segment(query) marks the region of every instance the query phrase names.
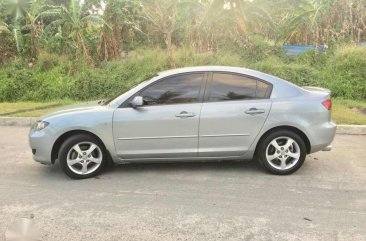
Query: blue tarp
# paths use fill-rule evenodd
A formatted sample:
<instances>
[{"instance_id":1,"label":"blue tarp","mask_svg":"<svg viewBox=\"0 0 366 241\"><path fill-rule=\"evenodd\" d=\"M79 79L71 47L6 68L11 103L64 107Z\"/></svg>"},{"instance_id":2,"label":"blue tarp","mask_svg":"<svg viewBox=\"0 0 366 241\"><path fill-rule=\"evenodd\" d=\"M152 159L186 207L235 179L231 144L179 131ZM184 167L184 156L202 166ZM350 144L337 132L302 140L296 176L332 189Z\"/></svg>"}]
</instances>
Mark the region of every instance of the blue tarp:
<instances>
[{"instance_id":1,"label":"blue tarp","mask_svg":"<svg viewBox=\"0 0 366 241\"><path fill-rule=\"evenodd\" d=\"M321 53L324 52L325 52L325 46L323 45L316 46L314 45L283 45L282 47L285 51L287 56L295 56L306 52L310 50L315 50Z\"/></svg>"},{"instance_id":2,"label":"blue tarp","mask_svg":"<svg viewBox=\"0 0 366 241\"><path fill-rule=\"evenodd\" d=\"M314 46L316 45L283 45L282 47L287 55L290 56L296 56L300 54L302 54L310 50L315 50L320 53L321 53L325 52L326 48L326 46L324 45ZM366 47L366 42L360 42L355 45L361 47Z\"/></svg>"}]
</instances>

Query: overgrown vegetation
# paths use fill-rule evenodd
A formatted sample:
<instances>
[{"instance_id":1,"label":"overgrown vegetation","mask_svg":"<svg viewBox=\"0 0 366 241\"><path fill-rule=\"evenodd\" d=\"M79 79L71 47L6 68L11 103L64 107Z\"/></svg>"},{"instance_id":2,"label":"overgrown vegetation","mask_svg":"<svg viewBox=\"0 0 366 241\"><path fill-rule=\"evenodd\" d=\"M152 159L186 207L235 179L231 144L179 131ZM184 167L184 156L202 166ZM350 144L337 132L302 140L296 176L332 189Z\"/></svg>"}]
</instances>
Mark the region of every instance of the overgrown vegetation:
<instances>
[{"instance_id":1,"label":"overgrown vegetation","mask_svg":"<svg viewBox=\"0 0 366 241\"><path fill-rule=\"evenodd\" d=\"M59 99L86 100L109 97L124 91L133 85L157 72L174 67L201 65L226 65L247 67L278 76L300 85L314 85L329 88L336 97L364 100L366 96L366 47L354 47L359 43L366 40L366 0L285 0L274 3L269 0L92 0L0 0L0 101L46 101ZM311 51L301 56L291 58L286 56L281 49L282 44L307 44L328 46L325 52L321 54Z\"/></svg>"},{"instance_id":2,"label":"overgrown vegetation","mask_svg":"<svg viewBox=\"0 0 366 241\"><path fill-rule=\"evenodd\" d=\"M0 76L0 101L23 101L27 100L38 101L48 101L56 99L90 100L112 96L122 92L148 77L156 73L170 68L169 61L169 55L163 50L142 49L130 53L129 57L122 62L118 61L107 62L96 68L84 63L75 64L66 57L45 53L40 54L37 64L30 68L20 61L15 61L1 67ZM366 48L346 47L338 49L334 54L321 55L317 53L308 53L295 59L274 55L262 60L254 61L240 52L235 53L226 51L214 53L196 53L187 49L176 49L174 56L177 67L201 65L221 65L240 66L255 69L278 76L301 86L311 85L324 87L332 90L332 95L336 97L349 98L362 100L366 99Z\"/></svg>"},{"instance_id":3,"label":"overgrown vegetation","mask_svg":"<svg viewBox=\"0 0 366 241\"><path fill-rule=\"evenodd\" d=\"M120 60L126 52L143 46L163 48L168 54L170 67L176 65L173 56L175 47L184 47L196 52L216 51L229 48L250 50L255 45L260 45L261 40L270 41L275 44L308 44L333 46L342 43L358 43L366 40L366 0L284 0L275 2L268 0L106 0L0 0L0 60L4 62L15 55L31 62L36 61L41 49L51 53L65 54L74 59L86 61L90 64L97 64L101 61ZM263 55L256 56L249 52L250 56L262 58Z\"/></svg>"}]
</instances>

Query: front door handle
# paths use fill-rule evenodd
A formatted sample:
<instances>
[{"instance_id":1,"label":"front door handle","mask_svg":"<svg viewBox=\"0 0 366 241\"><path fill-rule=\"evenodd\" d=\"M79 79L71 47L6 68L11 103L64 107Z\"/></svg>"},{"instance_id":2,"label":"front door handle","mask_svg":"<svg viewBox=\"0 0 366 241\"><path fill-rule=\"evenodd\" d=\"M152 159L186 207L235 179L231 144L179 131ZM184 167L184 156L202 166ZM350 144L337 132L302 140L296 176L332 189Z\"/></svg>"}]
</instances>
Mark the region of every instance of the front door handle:
<instances>
[{"instance_id":1,"label":"front door handle","mask_svg":"<svg viewBox=\"0 0 366 241\"><path fill-rule=\"evenodd\" d=\"M265 110L264 109L250 108L250 109L245 111L246 114L253 115L265 113Z\"/></svg>"},{"instance_id":2,"label":"front door handle","mask_svg":"<svg viewBox=\"0 0 366 241\"><path fill-rule=\"evenodd\" d=\"M197 114L191 112L184 111L180 112L181 113L175 115L176 117L183 118L193 117Z\"/></svg>"}]
</instances>

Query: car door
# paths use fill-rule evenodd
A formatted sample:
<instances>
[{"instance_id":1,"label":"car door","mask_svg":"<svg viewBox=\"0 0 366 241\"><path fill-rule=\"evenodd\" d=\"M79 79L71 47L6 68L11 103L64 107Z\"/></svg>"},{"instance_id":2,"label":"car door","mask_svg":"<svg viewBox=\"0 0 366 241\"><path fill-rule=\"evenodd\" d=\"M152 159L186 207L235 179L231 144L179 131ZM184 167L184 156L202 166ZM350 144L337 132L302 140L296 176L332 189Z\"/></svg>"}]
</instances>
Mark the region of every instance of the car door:
<instances>
[{"instance_id":1,"label":"car door","mask_svg":"<svg viewBox=\"0 0 366 241\"><path fill-rule=\"evenodd\" d=\"M153 83L140 91L130 98L137 96L142 96L144 105L137 108L132 108L127 103L115 111L113 119L113 129L115 146L117 155L123 159L139 159L197 157L198 149L198 138L199 118L202 105L203 91L203 87L205 83L205 73L201 72L195 72L193 73L187 73L166 77Z\"/></svg>"},{"instance_id":2,"label":"car door","mask_svg":"<svg viewBox=\"0 0 366 241\"><path fill-rule=\"evenodd\" d=\"M246 76L232 73L220 72L212 72L210 76L201 113L199 133L199 157L242 156L249 148L262 127L269 113L271 106L270 94L272 89L272 85L263 81Z\"/></svg>"}]
</instances>

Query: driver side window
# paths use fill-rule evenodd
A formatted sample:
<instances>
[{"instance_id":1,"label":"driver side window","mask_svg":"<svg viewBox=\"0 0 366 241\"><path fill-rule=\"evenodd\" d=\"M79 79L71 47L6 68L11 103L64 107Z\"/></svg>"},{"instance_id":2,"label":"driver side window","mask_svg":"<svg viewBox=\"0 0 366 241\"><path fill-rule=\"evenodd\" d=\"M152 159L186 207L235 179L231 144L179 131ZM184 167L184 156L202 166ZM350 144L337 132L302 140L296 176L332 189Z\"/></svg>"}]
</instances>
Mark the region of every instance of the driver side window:
<instances>
[{"instance_id":1,"label":"driver side window","mask_svg":"<svg viewBox=\"0 0 366 241\"><path fill-rule=\"evenodd\" d=\"M143 97L144 105L154 105L173 104L192 103L196 103L200 101L200 92L202 84L204 77L204 73L191 73L189 74L182 74L166 78L148 87L140 92L139 95Z\"/></svg>"}]
</instances>

